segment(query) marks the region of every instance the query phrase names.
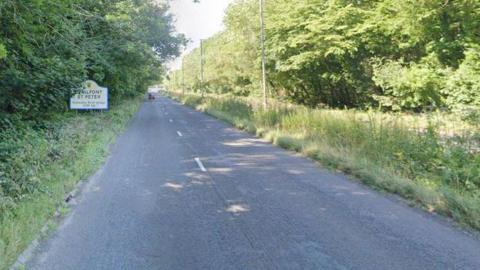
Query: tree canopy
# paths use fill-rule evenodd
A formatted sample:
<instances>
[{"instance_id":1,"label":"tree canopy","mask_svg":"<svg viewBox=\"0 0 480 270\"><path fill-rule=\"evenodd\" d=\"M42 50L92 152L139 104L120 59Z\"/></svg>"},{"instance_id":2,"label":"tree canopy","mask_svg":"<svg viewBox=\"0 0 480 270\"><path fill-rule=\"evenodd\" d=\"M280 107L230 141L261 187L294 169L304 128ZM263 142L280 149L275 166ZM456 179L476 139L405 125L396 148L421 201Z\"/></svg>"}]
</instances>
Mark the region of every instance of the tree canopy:
<instances>
[{"instance_id":1,"label":"tree canopy","mask_svg":"<svg viewBox=\"0 0 480 270\"><path fill-rule=\"evenodd\" d=\"M2 0L0 6L0 126L4 126L15 117L25 119L37 119L48 113L65 110L68 99L85 79L95 79L99 84L108 86L113 100L123 98L145 91L150 83L160 80L163 70L162 63L178 55L185 41L183 36L175 34L171 18L168 14L168 6L151 0L113 0L109 1L87 0Z\"/></svg>"},{"instance_id":2,"label":"tree canopy","mask_svg":"<svg viewBox=\"0 0 480 270\"><path fill-rule=\"evenodd\" d=\"M434 109L460 110L474 107L478 109L480 98L479 64L480 48L480 2L475 0L446 1L442 0L401 1L393 0L360 1L356 0L266 0L266 24L267 70L270 89L276 97L311 106L350 107L379 107L385 110L401 110L422 111ZM205 78L204 85L199 84L199 49L195 50L184 58L185 83L188 89L197 90L202 87L211 92L250 95L260 94L260 49L258 0L236 0L226 11L225 30L205 42ZM176 88L182 88L181 71L176 71L171 75L170 86Z\"/></svg>"}]
</instances>

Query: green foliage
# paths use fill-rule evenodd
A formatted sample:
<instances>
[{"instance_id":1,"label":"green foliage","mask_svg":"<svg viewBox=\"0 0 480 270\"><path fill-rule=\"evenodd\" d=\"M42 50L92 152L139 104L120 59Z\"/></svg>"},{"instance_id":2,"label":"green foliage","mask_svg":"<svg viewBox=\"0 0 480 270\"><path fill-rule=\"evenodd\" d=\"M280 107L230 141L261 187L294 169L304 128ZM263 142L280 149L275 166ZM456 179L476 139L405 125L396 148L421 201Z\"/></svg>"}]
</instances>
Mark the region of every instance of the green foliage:
<instances>
[{"instance_id":1,"label":"green foliage","mask_svg":"<svg viewBox=\"0 0 480 270\"><path fill-rule=\"evenodd\" d=\"M38 120L53 112L66 111L68 99L85 79L92 79L109 88L113 100L131 96L144 92L149 84L160 80L163 71L162 64L172 57L177 55L184 41L183 37L173 34L172 18L167 14L168 6L149 0L123 0L109 1L75 0L56 1L50 0L5 0L0 3L0 46L0 79L0 128L8 126L8 122L18 116L23 120Z\"/></svg>"},{"instance_id":2,"label":"green foliage","mask_svg":"<svg viewBox=\"0 0 480 270\"><path fill-rule=\"evenodd\" d=\"M53 217L57 209L62 206L66 194L70 192L80 180L85 179L99 167L108 153L108 147L118 133L122 131L125 126L137 110L141 100L137 98L113 103L110 111L105 113L55 114L50 120L41 122L42 127L31 127L27 125L10 130L0 132L0 269L8 269L22 251L37 237L45 223Z\"/></svg>"},{"instance_id":3,"label":"green foliage","mask_svg":"<svg viewBox=\"0 0 480 270\"><path fill-rule=\"evenodd\" d=\"M480 124L480 46L475 45L465 51L465 59L457 70L453 72L449 78L445 91L448 94L447 103L451 109L459 112L466 117Z\"/></svg>"},{"instance_id":4,"label":"green foliage","mask_svg":"<svg viewBox=\"0 0 480 270\"><path fill-rule=\"evenodd\" d=\"M441 0L423 1L378 0L372 1L340 0L323 1L319 0L268 0L266 4L265 18L266 24L267 74L271 93L275 96L309 106L350 107L360 108L381 106L384 110L399 110L422 111L436 109L453 109L479 106L475 101L478 70L475 58L479 50L473 44L480 44L480 2L475 0L445 1ZM200 51L196 50L185 57L184 73L187 90L198 90L203 87L208 92L258 96L260 92L260 50L258 0L236 0L227 10L225 20L226 29L205 42L205 82L203 86L199 84ZM180 70L171 74L170 89L181 89L182 75Z\"/></svg>"},{"instance_id":5,"label":"green foliage","mask_svg":"<svg viewBox=\"0 0 480 270\"><path fill-rule=\"evenodd\" d=\"M259 27L250 20L258 16L258 3L248 0L238 1L231 5L224 19L228 31L216 35L204 42L204 61L205 65L204 74L204 86L200 82L200 48L194 50L184 58L183 69L185 88L190 91L198 92L203 88L206 92L219 93L231 93L243 96L251 94L258 94L259 82L259 75L257 70L259 53L257 49L258 45L258 40L257 35ZM178 89L182 89L182 70L170 74L170 82L172 86Z\"/></svg>"},{"instance_id":6,"label":"green foliage","mask_svg":"<svg viewBox=\"0 0 480 270\"><path fill-rule=\"evenodd\" d=\"M442 71L437 69L436 66L429 63L412 63L407 66L401 61L388 61L387 63L374 65L374 74L373 79L377 85L383 89L383 95L375 95L374 97L383 108L387 108L395 111L408 110L414 110L418 111L430 108L437 108L442 107L444 103L441 90L447 81Z\"/></svg>"},{"instance_id":7,"label":"green foliage","mask_svg":"<svg viewBox=\"0 0 480 270\"><path fill-rule=\"evenodd\" d=\"M368 72L364 63L369 55L363 39L367 31L362 24L368 17L368 5L355 3L358 1L291 1L283 0L273 7L273 11L267 20L267 35L270 39L267 43L270 60L270 66L274 68L275 72L269 74L286 90L286 96L298 103L314 106L321 104L338 107L349 106L358 106L370 99L372 87ZM284 5L287 12L280 12Z\"/></svg>"},{"instance_id":8,"label":"green foliage","mask_svg":"<svg viewBox=\"0 0 480 270\"><path fill-rule=\"evenodd\" d=\"M0 43L0 60L6 57L7 56L7 52L5 47L4 45Z\"/></svg>"}]
</instances>

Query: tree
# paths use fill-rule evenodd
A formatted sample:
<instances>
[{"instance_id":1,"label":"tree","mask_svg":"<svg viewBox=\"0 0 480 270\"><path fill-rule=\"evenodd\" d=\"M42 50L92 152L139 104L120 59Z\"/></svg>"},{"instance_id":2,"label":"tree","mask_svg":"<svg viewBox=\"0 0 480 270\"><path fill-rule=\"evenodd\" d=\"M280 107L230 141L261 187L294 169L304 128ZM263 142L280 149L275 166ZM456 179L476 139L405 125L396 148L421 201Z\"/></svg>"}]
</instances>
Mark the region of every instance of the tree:
<instances>
[{"instance_id":1,"label":"tree","mask_svg":"<svg viewBox=\"0 0 480 270\"><path fill-rule=\"evenodd\" d=\"M101 84L109 87L113 101L144 92L150 83L161 80L164 62L178 55L185 41L183 36L175 34L171 18L168 14L168 6L149 0L117 0L113 1L73 0L56 1L52 0L5 0L0 3L0 80L0 112L2 120L18 116L23 119L37 120L52 112L60 112L66 109L68 99L86 78L97 80Z\"/></svg>"},{"instance_id":2,"label":"tree","mask_svg":"<svg viewBox=\"0 0 480 270\"><path fill-rule=\"evenodd\" d=\"M311 106L348 107L380 107L385 110L400 110L421 111L435 109L452 109L459 106L476 106L476 79L479 71L476 66L476 45L480 44L480 2L475 0L446 1L442 0L424 0L414 1L380 0L365 1L353 0L268 0L266 7L267 45L269 83L276 97ZM258 13L258 2L254 0L237 0L227 8L225 19L225 30L206 41L206 71L207 83L211 92L257 96L260 91L260 53ZM185 57L186 80L193 87L195 81L187 77L195 74L197 50Z\"/></svg>"}]
</instances>

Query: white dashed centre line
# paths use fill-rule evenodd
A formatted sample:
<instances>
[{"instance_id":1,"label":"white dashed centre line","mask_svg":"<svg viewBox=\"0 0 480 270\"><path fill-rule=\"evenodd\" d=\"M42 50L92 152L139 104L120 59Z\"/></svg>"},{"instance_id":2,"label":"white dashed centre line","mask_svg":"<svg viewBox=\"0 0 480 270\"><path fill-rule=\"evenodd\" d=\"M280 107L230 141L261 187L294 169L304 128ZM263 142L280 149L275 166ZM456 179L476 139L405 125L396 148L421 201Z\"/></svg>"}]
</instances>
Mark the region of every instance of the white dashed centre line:
<instances>
[{"instance_id":1,"label":"white dashed centre line","mask_svg":"<svg viewBox=\"0 0 480 270\"><path fill-rule=\"evenodd\" d=\"M179 137L183 137L183 134L179 131L177 131L177 133Z\"/></svg>"},{"instance_id":2,"label":"white dashed centre line","mask_svg":"<svg viewBox=\"0 0 480 270\"><path fill-rule=\"evenodd\" d=\"M173 122L173 119L169 119L169 122Z\"/></svg>"},{"instance_id":3,"label":"white dashed centre line","mask_svg":"<svg viewBox=\"0 0 480 270\"><path fill-rule=\"evenodd\" d=\"M201 170L203 172L207 172L207 171L200 159L201 158L196 157L195 160L197 164Z\"/></svg>"}]
</instances>

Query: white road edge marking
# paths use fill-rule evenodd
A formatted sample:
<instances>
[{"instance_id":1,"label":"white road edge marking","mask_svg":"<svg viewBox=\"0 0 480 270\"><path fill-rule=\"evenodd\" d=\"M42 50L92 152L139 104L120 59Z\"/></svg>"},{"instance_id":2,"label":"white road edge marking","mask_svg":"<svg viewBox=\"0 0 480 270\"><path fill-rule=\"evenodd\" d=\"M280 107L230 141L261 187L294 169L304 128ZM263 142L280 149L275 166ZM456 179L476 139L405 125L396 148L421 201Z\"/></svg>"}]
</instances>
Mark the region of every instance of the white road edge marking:
<instances>
[{"instance_id":1,"label":"white road edge marking","mask_svg":"<svg viewBox=\"0 0 480 270\"><path fill-rule=\"evenodd\" d=\"M177 133L179 137L183 137L183 134L179 131L177 131Z\"/></svg>"},{"instance_id":2,"label":"white road edge marking","mask_svg":"<svg viewBox=\"0 0 480 270\"><path fill-rule=\"evenodd\" d=\"M197 164L201 170L203 172L207 172L207 171L200 159L201 158L196 157L195 160Z\"/></svg>"}]
</instances>

